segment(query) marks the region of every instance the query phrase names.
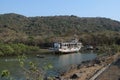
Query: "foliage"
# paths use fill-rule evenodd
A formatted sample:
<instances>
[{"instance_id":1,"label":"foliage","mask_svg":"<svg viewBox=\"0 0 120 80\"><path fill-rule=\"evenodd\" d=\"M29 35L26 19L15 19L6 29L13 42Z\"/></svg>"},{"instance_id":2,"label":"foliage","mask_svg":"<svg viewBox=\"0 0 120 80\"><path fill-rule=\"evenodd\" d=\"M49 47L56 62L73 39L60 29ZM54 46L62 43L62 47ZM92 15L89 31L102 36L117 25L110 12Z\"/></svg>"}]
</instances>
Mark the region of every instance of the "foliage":
<instances>
[{"instance_id":1,"label":"foliage","mask_svg":"<svg viewBox=\"0 0 120 80\"><path fill-rule=\"evenodd\" d=\"M0 51L2 54L3 55L9 55L13 54L14 51L13 48L10 48L12 47L7 44L0 44Z\"/></svg>"},{"instance_id":2,"label":"foliage","mask_svg":"<svg viewBox=\"0 0 120 80\"><path fill-rule=\"evenodd\" d=\"M25 55L21 55L23 56L18 56L19 62L22 69L23 69L27 80L43 80L45 76L44 77L45 71L46 69L50 69L53 68L51 64L47 64L45 67L44 65L42 70L42 68L38 68L37 64L31 61L27 62L28 63L25 62L27 58ZM28 65L28 67L25 66Z\"/></svg>"},{"instance_id":3,"label":"foliage","mask_svg":"<svg viewBox=\"0 0 120 80\"><path fill-rule=\"evenodd\" d=\"M10 73L8 70L3 70L1 76L2 77L7 76L5 77L9 77Z\"/></svg>"},{"instance_id":4,"label":"foliage","mask_svg":"<svg viewBox=\"0 0 120 80\"><path fill-rule=\"evenodd\" d=\"M6 14L0 15L0 42L6 45L0 45L0 55L17 54L28 53L36 51L39 51L39 48L35 46L46 47L52 47L47 45L50 43L69 40L69 39L73 38L74 33L75 34L78 35L78 39L84 44L82 45L93 45L94 47L99 46L107 46L114 45L114 44L119 46L120 44L120 22L106 18L94 17L96 18L90 17L78 17L73 15L69 16L56 16L38 17L26 17L22 15L11 13L10 14ZM114 48L118 48L116 47L114 46Z\"/></svg>"},{"instance_id":5,"label":"foliage","mask_svg":"<svg viewBox=\"0 0 120 80\"><path fill-rule=\"evenodd\" d=\"M93 39L95 37L100 38L103 36L104 36L104 32L106 33L113 32L118 32L119 34L120 28L120 22L106 18L94 17L96 18L90 17L78 17L73 15L69 16L57 16L39 17L26 17L22 15L11 13L10 14L6 14L0 15L0 41L6 43L21 43L31 45L40 45L41 43L54 41L56 40L52 40L55 38L72 36L75 34L79 35L80 38L81 36L81 34L86 34L86 36L91 36L90 34L93 33L92 35ZM103 34L97 35L94 34L97 33L103 33ZM101 45L101 42L104 40L101 40L100 43ZM115 35L111 36L114 37L114 36ZM119 43L119 41L116 42Z\"/></svg>"},{"instance_id":6,"label":"foliage","mask_svg":"<svg viewBox=\"0 0 120 80\"><path fill-rule=\"evenodd\" d=\"M1 79L4 80L14 80L11 76L9 71L7 70L3 70L1 73Z\"/></svg>"},{"instance_id":7,"label":"foliage","mask_svg":"<svg viewBox=\"0 0 120 80\"><path fill-rule=\"evenodd\" d=\"M0 43L0 56L14 55L18 55L28 53L38 52L40 50L39 47L34 46L30 46L22 44L23 43L13 44L12 43L8 44Z\"/></svg>"},{"instance_id":8,"label":"foliage","mask_svg":"<svg viewBox=\"0 0 120 80\"><path fill-rule=\"evenodd\" d=\"M37 64L36 66L35 63L31 62L31 61L27 63L25 63L25 62L27 58L25 55L21 55L23 56L18 56L19 62L19 63L21 67L24 71L24 73L26 77L27 80L30 80L28 79L33 80L42 80L43 75L42 71L37 68ZM30 66L26 68L25 66L27 65Z\"/></svg>"},{"instance_id":9,"label":"foliage","mask_svg":"<svg viewBox=\"0 0 120 80\"><path fill-rule=\"evenodd\" d=\"M26 55L22 54L24 55L18 56L18 58L19 64L22 69L25 76L25 79L28 80L43 80L45 77L45 70L47 70L52 68L54 67L50 64L45 64L47 65L43 66L43 68L39 68L37 64L36 63L31 61L27 61L27 59ZM15 80L17 79L13 79L13 78L8 70L3 70L1 73L1 79L4 80ZM50 77L49 76L50 80L54 80L52 79L54 78Z\"/></svg>"}]
</instances>

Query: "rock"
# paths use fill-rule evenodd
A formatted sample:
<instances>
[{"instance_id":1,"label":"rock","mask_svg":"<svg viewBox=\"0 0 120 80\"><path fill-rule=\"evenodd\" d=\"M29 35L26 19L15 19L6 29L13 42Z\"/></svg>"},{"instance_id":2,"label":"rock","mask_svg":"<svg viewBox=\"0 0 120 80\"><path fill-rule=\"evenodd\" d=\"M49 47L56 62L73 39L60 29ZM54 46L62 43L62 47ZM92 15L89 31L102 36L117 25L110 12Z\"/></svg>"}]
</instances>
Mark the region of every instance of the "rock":
<instances>
[{"instance_id":1,"label":"rock","mask_svg":"<svg viewBox=\"0 0 120 80\"><path fill-rule=\"evenodd\" d=\"M89 63L88 66L89 67L94 66L94 64L93 63Z\"/></svg>"},{"instance_id":2,"label":"rock","mask_svg":"<svg viewBox=\"0 0 120 80\"><path fill-rule=\"evenodd\" d=\"M69 78L74 79L78 78L79 77L75 74L74 74Z\"/></svg>"},{"instance_id":3,"label":"rock","mask_svg":"<svg viewBox=\"0 0 120 80\"><path fill-rule=\"evenodd\" d=\"M57 77L56 75L55 80L63 80L62 77L58 76Z\"/></svg>"},{"instance_id":4,"label":"rock","mask_svg":"<svg viewBox=\"0 0 120 80\"><path fill-rule=\"evenodd\" d=\"M72 79L76 79L80 77L81 77L82 73L77 73L73 74L70 78Z\"/></svg>"},{"instance_id":5,"label":"rock","mask_svg":"<svg viewBox=\"0 0 120 80\"><path fill-rule=\"evenodd\" d=\"M81 68L81 64L80 63L77 67L77 69L80 69Z\"/></svg>"},{"instance_id":6,"label":"rock","mask_svg":"<svg viewBox=\"0 0 120 80\"><path fill-rule=\"evenodd\" d=\"M56 76L53 80L65 80L64 77L60 76Z\"/></svg>"},{"instance_id":7,"label":"rock","mask_svg":"<svg viewBox=\"0 0 120 80\"><path fill-rule=\"evenodd\" d=\"M96 59L91 62L94 64L100 64L102 62L98 59Z\"/></svg>"},{"instance_id":8,"label":"rock","mask_svg":"<svg viewBox=\"0 0 120 80\"><path fill-rule=\"evenodd\" d=\"M120 80L120 78L117 79Z\"/></svg>"},{"instance_id":9,"label":"rock","mask_svg":"<svg viewBox=\"0 0 120 80\"><path fill-rule=\"evenodd\" d=\"M95 60L96 65L97 64L100 64L101 63L100 60Z\"/></svg>"}]
</instances>

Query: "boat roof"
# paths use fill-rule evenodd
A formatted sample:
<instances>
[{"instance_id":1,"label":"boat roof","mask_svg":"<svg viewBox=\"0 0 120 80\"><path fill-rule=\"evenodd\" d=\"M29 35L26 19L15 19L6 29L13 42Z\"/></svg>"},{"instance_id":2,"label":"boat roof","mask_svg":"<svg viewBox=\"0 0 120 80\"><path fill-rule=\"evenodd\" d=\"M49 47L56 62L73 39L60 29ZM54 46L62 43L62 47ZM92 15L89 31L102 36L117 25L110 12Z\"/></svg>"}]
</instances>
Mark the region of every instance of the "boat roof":
<instances>
[{"instance_id":1,"label":"boat roof","mask_svg":"<svg viewBox=\"0 0 120 80\"><path fill-rule=\"evenodd\" d=\"M83 44L80 42L78 42L78 39L72 39L71 41L63 42L56 42L54 43L65 44Z\"/></svg>"}]
</instances>

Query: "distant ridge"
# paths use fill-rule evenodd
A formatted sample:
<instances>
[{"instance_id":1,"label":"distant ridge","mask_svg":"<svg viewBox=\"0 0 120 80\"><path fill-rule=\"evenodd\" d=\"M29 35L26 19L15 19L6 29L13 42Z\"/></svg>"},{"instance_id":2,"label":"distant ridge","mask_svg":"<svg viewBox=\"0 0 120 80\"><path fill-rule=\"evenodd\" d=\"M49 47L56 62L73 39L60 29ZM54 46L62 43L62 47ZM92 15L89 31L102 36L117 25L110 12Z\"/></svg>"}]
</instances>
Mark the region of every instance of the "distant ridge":
<instances>
[{"instance_id":1,"label":"distant ridge","mask_svg":"<svg viewBox=\"0 0 120 80\"><path fill-rule=\"evenodd\" d=\"M32 35L43 35L49 32L52 36L54 34L59 35L71 33L71 34L73 33L77 33L79 34L81 32L92 32L108 30L113 31L120 31L120 22L106 18L94 17L96 18L92 17L83 17L81 18L73 15L69 16L57 16L41 17L25 17L25 16L13 13L8 13L10 14L1 14L0 17L0 29L4 28L8 28L14 30L14 31L23 32L29 35L29 34Z\"/></svg>"},{"instance_id":2,"label":"distant ridge","mask_svg":"<svg viewBox=\"0 0 120 80\"><path fill-rule=\"evenodd\" d=\"M38 36L42 38L42 37L59 36L68 36L76 34L79 35L82 33L87 33L91 32L92 33L96 32L111 31L119 32L120 30L120 22L118 21L113 20L108 18L94 17L78 17L73 15L69 16L49 16L43 17L45 16L37 17L28 17L18 14L12 13L8 13L10 14L0 14L0 38L7 37L5 38L6 40L8 36L10 38L7 40L15 39L19 37L20 38L25 38L27 36Z\"/></svg>"}]
</instances>

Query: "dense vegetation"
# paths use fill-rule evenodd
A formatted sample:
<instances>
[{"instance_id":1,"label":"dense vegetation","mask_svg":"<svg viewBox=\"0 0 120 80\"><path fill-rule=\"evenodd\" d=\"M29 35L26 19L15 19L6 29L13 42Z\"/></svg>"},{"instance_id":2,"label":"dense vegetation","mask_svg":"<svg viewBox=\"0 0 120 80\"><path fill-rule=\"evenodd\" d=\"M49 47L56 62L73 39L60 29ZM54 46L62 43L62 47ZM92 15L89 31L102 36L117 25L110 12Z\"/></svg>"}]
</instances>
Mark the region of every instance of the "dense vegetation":
<instances>
[{"instance_id":1,"label":"dense vegetation","mask_svg":"<svg viewBox=\"0 0 120 80\"><path fill-rule=\"evenodd\" d=\"M72 16L57 16L39 17L27 17L20 15L12 13L10 14L6 14L0 15L0 41L3 42L19 42L28 43L28 44L35 41L36 44L40 42L48 41L52 38L54 39L56 37L61 37L74 36L72 35L76 34L80 36L81 36L82 33L93 33L97 32L100 33L104 31L114 31L119 32L120 30L120 22L106 18L98 18L100 17L92 18L82 18L71 15Z\"/></svg>"},{"instance_id":2,"label":"dense vegetation","mask_svg":"<svg viewBox=\"0 0 120 80\"><path fill-rule=\"evenodd\" d=\"M39 52L40 48L39 50L39 47L32 46L28 46L23 44L17 43L19 44L6 44L0 43L0 56L4 56L15 55L20 55L24 53L26 53L27 54L32 52L33 53L34 52L35 53Z\"/></svg>"},{"instance_id":3,"label":"dense vegetation","mask_svg":"<svg viewBox=\"0 0 120 80\"><path fill-rule=\"evenodd\" d=\"M83 44L84 45L89 44L95 46L108 45L120 45L120 22L106 18L96 17L95 18L91 17L78 17L73 15L69 16L52 16L42 17L44 16L38 17L27 17L22 15L11 13L9 14L1 14L0 17L0 42L9 45L10 48L12 46L8 44L16 44L21 43L25 45L40 46L44 46L43 42L44 43L45 43L57 41L69 40L69 39L73 38L74 34L76 34L78 38Z\"/></svg>"}]
</instances>

